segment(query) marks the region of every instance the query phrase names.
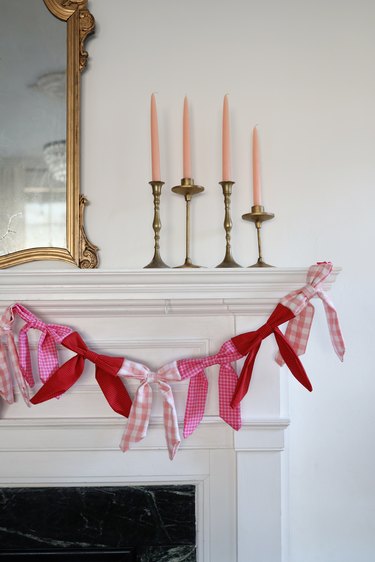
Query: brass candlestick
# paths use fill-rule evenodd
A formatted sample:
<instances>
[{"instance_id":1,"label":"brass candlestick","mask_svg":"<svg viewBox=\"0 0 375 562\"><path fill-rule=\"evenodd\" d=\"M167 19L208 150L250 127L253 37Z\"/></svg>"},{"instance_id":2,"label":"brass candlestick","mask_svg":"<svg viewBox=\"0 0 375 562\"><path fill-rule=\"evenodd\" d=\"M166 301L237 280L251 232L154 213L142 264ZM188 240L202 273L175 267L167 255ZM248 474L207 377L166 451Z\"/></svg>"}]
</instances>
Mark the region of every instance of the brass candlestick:
<instances>
[{"instance_id":1,"label":"brass candlestick","mask_svg":"<svg viewBox=\"0 0 375 562\"><path fill-rule=\"evenodd\" d=\"M242 215L242 219L249 221L254 222L257 231L258 251L258 258L257 262L253 265L248 267L273 267L263 261L262 253L261 240L260 230L261 230L262 223L271 219L274 218L274 214L265 212L263 205L254 205L251 209L251 213L249 213Z\"/></svg>"},{"instance_id":2,"label":"brass candlestick","mask_svg":"<svg viewBox=\"0 0 375 562\"><path fill-rule=\"evenodd\" d=\"M242 267L233 259L231 252L231 237L232 223L230 209L232 189L234 182L228 180L226 181L219 182L222 187L224 198L225 210L224 225L226 241L226 250L224 258L222 262L216 267L219 268L231 268Z\"/></svg>"},{"instance_id":3,"label":"brass candlestick","mask_svg":"<svg viewBox=\"0 0 375 562\"><path fill-rule=\"evenodd\" d=\"M160 211L160 199L162 187L165 183L161 181L149 181L152 188L153 199L154 203L154 217L153 221L154 239L154 255L150 263L143 268L168 268L169 266L165 264L160 255L160 232L161 228Z\"/></svg>"},{"instance_id":4,"label":"brass candlestick","mask_svg":"<svg viewBox=\"0 0 375 562\"><path fill-rule=\"evenodd\" d=\"M182 178L181 185L176 186L172 188L172 191L176 193L184 196L186 204L186 255L184 264L183 264L177 268L199 268L200 266L193 264L190 255L190 203L193 196L198 194L204 191L204 187L200 186L194 184L194 180L191 178Z\"/></svg>"}]
</instances>

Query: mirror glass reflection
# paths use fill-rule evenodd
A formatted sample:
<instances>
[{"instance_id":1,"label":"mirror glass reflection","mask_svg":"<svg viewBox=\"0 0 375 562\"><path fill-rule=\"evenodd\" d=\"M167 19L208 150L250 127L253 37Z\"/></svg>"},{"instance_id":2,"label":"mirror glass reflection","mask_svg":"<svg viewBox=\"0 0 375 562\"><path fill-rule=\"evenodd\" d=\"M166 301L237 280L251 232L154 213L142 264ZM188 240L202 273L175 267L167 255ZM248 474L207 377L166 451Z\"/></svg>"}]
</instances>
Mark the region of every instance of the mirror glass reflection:
<instances>
[{"instance_id":1,"label":"mirror glass reflection","mask_svg":"<svg viewBox=\"0 0 375 562\"><path fill-rule=\"evenodd\" d=\"M66 29L66 25L51 14L42 0L0 0L0 256L28 248L45 247L66 247Z\"/></svg>"}]
</instances>

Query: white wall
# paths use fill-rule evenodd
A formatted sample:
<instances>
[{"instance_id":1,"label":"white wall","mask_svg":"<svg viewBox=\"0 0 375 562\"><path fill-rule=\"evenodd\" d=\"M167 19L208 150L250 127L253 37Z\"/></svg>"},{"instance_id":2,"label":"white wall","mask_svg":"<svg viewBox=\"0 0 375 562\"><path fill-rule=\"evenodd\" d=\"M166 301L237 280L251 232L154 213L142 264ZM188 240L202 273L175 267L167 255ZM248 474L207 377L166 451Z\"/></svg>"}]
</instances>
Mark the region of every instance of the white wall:
<instances>
[{"instance_id":1,"label":"white wall","mask_svg":"<svg viewBox=\"0 0 375 562\"><path fill-rule=\"evenodd\" d=\"M163 174L166 184L162 202L162 254L172 266L183 261L184 202L169 190L181 177L181 119L183 96L188 94L191 105L194 174L196 181L207 188L205 194L193 202L193 258L204 265L215 266L223 257L222 198L220 191L220 131L222 96L229 91L232 119L234 199L233 253L243 266L255 261L255 238L251 225L241 221L241 214L250 210L250 132L254 123L260 126L265 207L277 215L264 229L265 259L277 266L302 266L327 258L344 268L331 294L340 313L348 349L344 365L340 365L329 344L326 326L319 302L310 350L304 361L315 387L311 396L290 379L289 397L291 424L289 431L289 562L368 562L375 558L374 470L373 431L375 412L373 401L374 383L372 349L375 334L372 290L375 271L372 253L374 242L373 212L375 119L374 28L375 4L370 0L318 0L314 2L263 0L147 1L91 0L90 7L97 20L97 35L89 42L90 64L83 81L83 192L92 202L86 213L87 233L99 248L102 268L141 268L152 255L149 143L149 95L157 91ZM47 268L49 264L28 264L22 268Z\"/></svg>"}]
</instances>

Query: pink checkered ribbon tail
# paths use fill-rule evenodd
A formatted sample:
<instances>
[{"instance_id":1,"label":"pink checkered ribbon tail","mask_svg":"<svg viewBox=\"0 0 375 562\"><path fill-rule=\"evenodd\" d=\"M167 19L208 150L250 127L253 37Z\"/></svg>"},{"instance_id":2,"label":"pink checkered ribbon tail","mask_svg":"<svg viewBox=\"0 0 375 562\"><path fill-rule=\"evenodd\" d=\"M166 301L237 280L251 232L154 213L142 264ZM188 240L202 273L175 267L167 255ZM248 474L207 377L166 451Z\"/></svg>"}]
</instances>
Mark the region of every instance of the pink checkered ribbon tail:
<instances>
[{"instance_id":1,"label":"pink checkered ribbon tail","mask_svg":"<svg viewBox=\"0 0 375 562\"><path fill-rule=\"evenodd\" d=\"M12 309L10 306L0 319L0 396L11 405L14 401L14 387L12 373L22 396L26 404L30 407L29 393L29 387L22 375L12 327L14 319Z\"/></svg>"},{"instance_id":2,"label":"pink checkered ribbon tail","mask_svg":"<svg viewBox=\"0 0 375 562\"><path fill-rule=\"evenodd\" d=\"M35 382L32 367L31 357L28 336L29 329L34 329L41 332L38 344L38 361L39 377L42 382L46 382L57 369L59 365L56 344L61 342L67 336L72 333L72 329L66 326L53 324L47 324L42 321L22 305L18 304L13 305L13 310L26 324L20 329L18 337L18 344L20 363L24 377L30 386L34 386Z\"/></svg>"},{"instance_id":3,"label":"pink checkered ribbon tail","mask_svg":"<svg viewBox=\"0 0 375 562\"><path fill-rule=\"evenodd\" d=\"M203 417L205 409L208 390L208 381L205 373L205 369L216 364L220 365L218 382L219 398L219 416L235 430L241 429L241 414L239 405L232 409L230 404L238 379L236 372L231 364L242 356L235 347L231 340L224 343L217 354L203 358L179 360L177 363L182 379L190 378L184 421L184 430L183 434L185 438L191 435L195 430L201 421Z\"/></svg>"},{"instance_id":4,"label":"pink checkered ribbon tail","mask_svg":"<svg viewBox=\"0 0 375 562\"><path fill-rule=\"evenodd\" d=\"M13 382L8 363L6 349L4 343L0 340L0 397L9 404L14 403L14 393Z\"/></svg>"},{"instance_id":5,"label":"pink checkered ribbon tail","mask_svg":"<svg viewBox=\"0 0 375 562\"><path fill-rule=\"evenodd\" d=\"M305 353L309 337L314 316L314 307L310 301L313 297L317 297L321 299L323 303L327 320L331 340L334 350L342 362L345 351L345 346L338 318L337 312L332 302L322 287L324 282L332 272L333 266L331 262L322 262L314 265L309 268L307 276L307 284L300 289L292 292L285 296L280 302L294 313L296 317L289 321L284 335L298 356ZM283 365L283 360L279 352L276 356L276 360L279 365Z\"/></svg>"},{"instance_id":6,"label":"pink checkered ribbon tail","mask_svg":"<svg viewBox=\"0 0 375 562\"><path fill-rule=\"evenodd\" d=\"M184 438L188 438L193 433L200 423L203 417L205 409L208 390L208 381L204 371L200 371L197 375L193 376L190 380L188 390L186 405L184 420L184 425L183 434ZM178 362L180 372L184 373L184 360Z\"/></svg>"},{"instance_id":7,"label":"pink checkered ribbon tail","mask_svg":"<svg viewBox=\"0 0 375 562\"><path fill-rule=\"evenodd\" d=\"M157 372L153 372L144 365L140 363L133 362L125 359L118 375L126 378L139 380L141 384L139 386L132 404L126 428L121 440L120 445L121 450L125 452L130 449L131 445L140 441L146 436L150 418L153 394L150 383L156 383L162 395L163 401L163 414L165 433L169 456L172 461L177 451L181 441L179 432L178 423L173 394L170 385L171 382L177 382L181 380L180 374L175 361L160 368Z\"/></svg>"}]
</instances>

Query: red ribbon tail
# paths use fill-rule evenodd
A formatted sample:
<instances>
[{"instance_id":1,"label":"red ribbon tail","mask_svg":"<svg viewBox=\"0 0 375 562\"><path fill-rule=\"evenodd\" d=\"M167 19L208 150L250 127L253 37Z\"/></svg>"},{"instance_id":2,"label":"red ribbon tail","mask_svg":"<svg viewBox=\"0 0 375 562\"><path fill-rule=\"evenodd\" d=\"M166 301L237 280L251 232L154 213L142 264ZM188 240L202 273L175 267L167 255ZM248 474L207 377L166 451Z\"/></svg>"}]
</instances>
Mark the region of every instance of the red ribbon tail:
<instances>
[{"instance_id":1,"label":"red ribbon tail","mask_svg":"<svg viewBox=\"0 0 375 562\"><path fill-rule=\"evenodd\" d=\"M256 356L259 350L261 344L261 340L252 348L248 354L244 364L239 378L237 384L231 403L231 407L234 408L238 406L246 394L248 390L250 383L251 379Z\"/></svg>"},{"instance_id":2,"label":"red ribbon tail","mask_svg":"<svg viewBox=\"0 0 375 562\"><path fill-rule=\"evenodd\" d=\"M278 347L279 347L280 353L286 364L293 375L305 388L311 392L313 389L311 383L301 362L299 358L285 337L279 329L280 328L275 328L274 332Z\"/></svg>"},{"instance_id":3,"label":"red ribbon tail","mask_svg":"<svg viewBox=\"0 0 375 562\"><path fill-rule=\"evenodd\" d=\"M97 367L95 377L107 401L113 410L123 416L128 418L132 402L129 395L120 377L115 376Z\"/></svg>"},{"instance_id":4,"label":"red ribbon tail","mask_svg":"<svg viewBox=\"0 0 375 562\"><path fill-rule=\"evenodd\" d=\"M83 372L84 364L84 359L78 355L71 358L56 371L53 374L30 400L31 403L36 404L46 401L61 395L69 389L79 378Z\"/></svg>"}]
</instances>

